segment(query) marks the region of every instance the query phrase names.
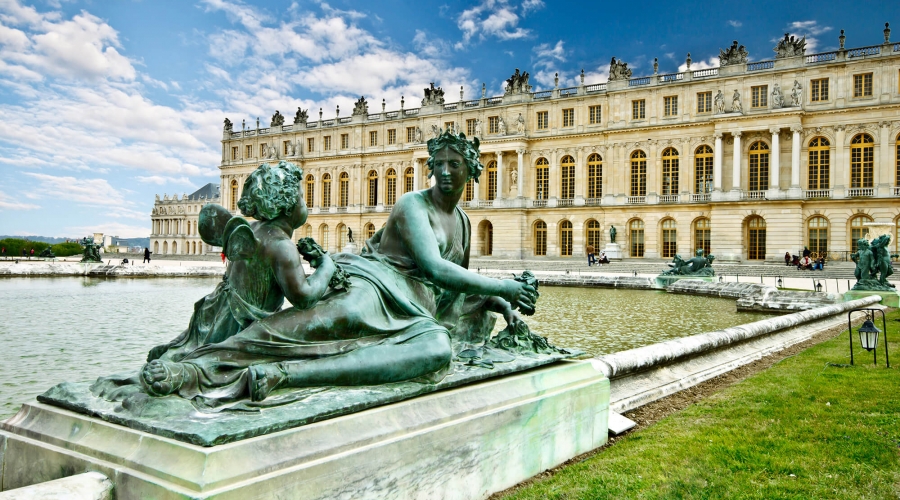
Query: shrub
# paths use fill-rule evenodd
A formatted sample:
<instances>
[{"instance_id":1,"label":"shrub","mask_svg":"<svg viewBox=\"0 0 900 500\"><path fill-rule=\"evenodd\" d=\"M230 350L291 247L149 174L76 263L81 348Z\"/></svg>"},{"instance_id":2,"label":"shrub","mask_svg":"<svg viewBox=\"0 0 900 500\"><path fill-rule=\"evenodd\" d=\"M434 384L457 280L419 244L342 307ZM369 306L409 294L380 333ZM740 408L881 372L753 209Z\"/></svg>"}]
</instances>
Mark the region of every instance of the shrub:
<instances>
[{"instance_id":1,"label":"shrub","mask_svg":"<svg viewBox=\"0 0 900 500\"><path fill-rule=\"evenodd\" d=\"M60 243L54 245L50 248L57 257L62 257L75 255L79 255L83 253L83 247L79 243L73 242L69 242L65 243Z\"/></svg>"}]
</instances>

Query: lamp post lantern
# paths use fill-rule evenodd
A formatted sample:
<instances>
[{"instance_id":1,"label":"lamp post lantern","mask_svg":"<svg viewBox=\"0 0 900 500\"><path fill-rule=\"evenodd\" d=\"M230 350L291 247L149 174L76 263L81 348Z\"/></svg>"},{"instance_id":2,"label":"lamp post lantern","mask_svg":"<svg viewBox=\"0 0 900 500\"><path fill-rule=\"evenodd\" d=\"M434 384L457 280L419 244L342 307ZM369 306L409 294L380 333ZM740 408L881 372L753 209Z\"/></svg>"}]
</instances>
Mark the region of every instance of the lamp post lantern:
<instances>
[{"instance_id":1,"label":"lamp post lantern","mask_svg":"<svg viewBox=\"0 0 900 500\"><path fill-rule=\"evenodd\" d=\"M854 364L853 349L853 331L851 317L852 313L857 312L865 312L866 318L862 325L858 328L857 332L862 348L873 353L873 361L877 366L877 350L879 333L884 333L884 346L886 367L890 368L889 360L886 321L884 310L871 308L862 308L860 309L854 309L848 312L848 319L851 365ZM874 323L875 312L880 312L882 316L882 326L883 330L879 330Z\"/></svg>"},{"instance_id":2,"label":"lamp post lantern","mask_svg":"<svg viewBox=\"0 0 900 500\"><path fill-rule=\"evenodd\" d=\"M777 284L777 288L782 288L783 286L783 281L782 277L778 276L776 284Z\"/></svg>"}]
</instances>

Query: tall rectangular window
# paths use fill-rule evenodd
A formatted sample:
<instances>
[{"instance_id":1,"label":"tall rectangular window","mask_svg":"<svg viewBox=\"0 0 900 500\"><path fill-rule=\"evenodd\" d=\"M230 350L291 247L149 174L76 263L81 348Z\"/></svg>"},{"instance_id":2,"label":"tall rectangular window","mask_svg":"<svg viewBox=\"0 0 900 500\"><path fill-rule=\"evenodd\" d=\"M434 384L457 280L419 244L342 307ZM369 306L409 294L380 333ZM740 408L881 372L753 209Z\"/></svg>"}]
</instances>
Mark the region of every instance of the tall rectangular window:
<instances>
[{"instance_id":1,"label":"tall rectangular window","mask_svg":"<svg viewBox=\"0 0 900 500\"><path fill-rule=\"evenodd\" d=\"M260 150L259 156L262 157L266 155L267 148L267 144L265 143L261 143L259 146L259 152Z\"/></svg>"},{"instance_id":2,"label":"tall rectangular window","mask_svg":"<svg viewBox=\"0 0 900 500\"><path fill-rule=\"evenodd\" d=\"M281 154L288 155L289 149L290 141L283 141L283 153Z\"/></svg>"},{"instance_id":3,"label":"tall rectangular window","mask_svg":"<svg viewBox=\"0 0 900 500\"><path fill-rule=\"evenodd\" d=\"M545 130L549 128L549 115L548 111L540 111L536 113L537 123L537 130Z\"/></svg>"},{"instance_id":4,"label":"tall rectangular window","mask_svg":"<svg viewBox=\"0 0 900 500\"><path fill-rule=\"evenodd\" d=\"M475 119L467 119L466 122L466 132L467 136L472 137L474 137L477 124L477 120Z\"/></svg>"},{"instance_id":5,"label":"tall rectangular window","mask_svg":"<svg viewBox=\"0 0 900 500\"><path fill-rule=\"evenodd\" d=\"M489 129L489 134L495 134L499 133L499 116L492 116L488 117Z\"/></svg>"},{"instance_id":6,"label":"tall rectangular window","mask_svg":"<svg viewBox=\"0 0 900 500\"><path fill-rule=\"evenodd\" d=\"M252 146L250 145L246 145L245 150L245 156L246 158L250 158L253 156L252 153Z\"/></svg>"},{"instance_id":7,"label":"tall rectangular window","mask_svg":"<svg viewBox=\"0 0 900 500\"><path fill-rule=\"evenodd\" d=\"M710 113L712 110L712 91L702 92L697 93L697 113Z\"/></svg>"},{"instance_id":8,"label":"tall rectangular window","mask_svg":"<svg viewBox=\"0 0 900 500\"><path fill-rule=\"evenodd\" d=\"M600 124L602 117L601 106L599 105L589 106L589 124Z\"/></svg>"},{"instance_id":9,"label":"tall rectangular window","mask_svg":"<svg viewBox=\"0 0 900 500\"><path fill-rule=\"evenodd\" d=\"M665 96L664 99L664 116L676 116L678 113L678 96Z\"/></svg>"},{"instance_id":10,"label":"tall rectangular window","mask_svg":"<svg viewBox=\"0 0 900 500\"><path fill-rule=\"evenodd\" d=\"M574 121L574 108L562 109L562 117L563 127L572 127L575 125Z\"/></svg>"},{"instance_id":11,"label":"tall rectangular window","mask_svg":"<svg viewBox=\"0 0 900 500\"><path fill-rule=\"evenodd\" d=\"M324 151L330 151L331 149L331 136L325 136L323 139L323 143Z\"/></svg>"},{"instance_id":12,"label":"tall rectangular window","mask_svg":"<svg viewBox=\"0 0 900 500\"><path fill-rule=\"evenodd\" d=\"M406 140L407 143L414 143L416 138L416 127L407 127L406 132L407 137Z\"/></svg>"},{"instance_id":13,"label":"tall rectangular window","mask_svg":"<svg viewBox=\"0 0 900 500\"><path fill-rule=\"evenodd\" d=\"M388 132L388 145L392 145L396 144L396 129L389 129Z\"/></svg>"},{"instance_id":14,"label":"tall rectangular window","mask_svg":"<svg viewBox=\"0 0 900 500\"><path fill-rule=\"evenodd\" d=\"M308 138L307 141L307 152L310 153L314 152L315 148L315 139L313 138Z\"/></svg>"},{"instance_id":15,"label":"tall rectangular window","mask_svg":"<svg viewBox=\"0 0 900 500\"><path fill-rule=\"evenodd\" d=\"M456 132L455 127L455 122L453 121L449 121L444 123L444 130L448 130Z\"/></svg>"},{"instance_id":16,"label":"tall rectangular window","mask_svg":"<svg viewBox=\"0 0 900 500\"><path fill-rule=\"evenodd\" d=\"M821 102L829 100L829 78L823 78L821 79L815 79L810 81L810 102Z\"/></svg>"},{"instance_id":17,"label":"tall rectangular window","mask_svg":"<svg viewBox=\"0 0 900 500\"><path fill-rule=\"evenodd\" d=\"M378 132L376 131L370 131L369 134L369 146L377 146L378 144Z\"/></svg>"},{"instance_id":18,"label":"tall rectangular window","mask_svg":"<svg viewBox=\"0 0 900 500\"><path fill-rule=\"evenodd\" d=\"M642 120L646 118L646 103L644 99L638 100L632 100L632 120Z\"/></svg>"},{"instance_id":19,"label":"tall rectangular window","mask_svg":"<svg viewBox=\"0 0 900 500\"><path fill-rule=\"evenodd\" d=\"M853 75L853 97L868 97L873 95L873 73L866 73L864 74L857 74Z\"/></svg>"},{"instance_id":20,"label":"tall rectangular window","mask_svg":"<svg viewBox=\"0 0 900 500\"><path fill-rule=\"evenodd\" d=\"M349 149L349 134L341 134L341 149Z\"/></svg>"},{"instance_id":21,"label":"tall rectangular window","mask_svg":"<svg viewBox=\"0 0 900 500\"><path fill-rule=\"evenodd\" d=\"M239 149L237 146L233 146L235 147L232 147L232 160L236 160L238 159Z\"/></svg>"},{"instance_id":22,"label":"tall rectangular window","mask_svg":"<svg viewBox=\"0 0 900 500\"><path fill-rule=\"evenodd\" d=\"M765 85L760 86L751 86L751 108L763 108L767 107L767 99L768 95L767 91L768 87L769 86Z\"/></svg>"}]
</instances>

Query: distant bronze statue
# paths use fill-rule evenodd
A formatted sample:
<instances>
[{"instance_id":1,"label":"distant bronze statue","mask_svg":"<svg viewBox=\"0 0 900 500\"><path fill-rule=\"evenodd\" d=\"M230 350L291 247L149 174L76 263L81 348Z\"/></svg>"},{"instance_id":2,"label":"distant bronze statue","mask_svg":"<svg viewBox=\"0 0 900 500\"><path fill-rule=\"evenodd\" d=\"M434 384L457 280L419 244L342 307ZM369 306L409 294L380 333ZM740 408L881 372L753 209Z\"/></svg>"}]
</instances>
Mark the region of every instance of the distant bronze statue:
<instances>
[{"instance_id":1,"label":"distant bronze statue","mask_svg":"<svg viewBox=\"0 0 900 500\"><path fill-rule=\"evenodd\" d=\"M704 256L704 249L698 249L695 256L687 261L684 261L680 255L675 255L672 263L667 264L672 268L661 275L674 276L714 276L715 274L712 264L715 259L714 255Z\"/></svg>"},{"instance_id":2,"label":"distant bronze statue","mask_svg":"<svg viewBox=\"0 0 900 500\"><path fill-rule=\"evenodd\" d=\"M610 228L609 233L610 243L615 243L616 241L616 237L617 231L614 225L611 225Z\"/></svg>"},{"instance_id":3,"label":"distant bronze statue","mask_svg":"<svg viewBox=\"0 0 900 500\"><path fill-rule=\"evenodd\" d=\"M871 243L864 238L860 238L857 242L858 250L850 256L856 264L854 275L857 281L852 290L889 291L896 291L894 286L886 280L893 272L890 258L898 256L889 254L888 246L891 238L888 233L873 239Z\"/></svg>"},{"instance_id":4,"label":"distant bronze statue","mask_svg":"<svg viewBox=\"0 0 900 500\"><path fill-rule=\"evenodd\" d=\"M93 237L84 237L80 243L84 247L83 254L82 263L101 263L102 259L100 255L100 251L101 245L94 242Z\"/></svg>"}]
</instances>

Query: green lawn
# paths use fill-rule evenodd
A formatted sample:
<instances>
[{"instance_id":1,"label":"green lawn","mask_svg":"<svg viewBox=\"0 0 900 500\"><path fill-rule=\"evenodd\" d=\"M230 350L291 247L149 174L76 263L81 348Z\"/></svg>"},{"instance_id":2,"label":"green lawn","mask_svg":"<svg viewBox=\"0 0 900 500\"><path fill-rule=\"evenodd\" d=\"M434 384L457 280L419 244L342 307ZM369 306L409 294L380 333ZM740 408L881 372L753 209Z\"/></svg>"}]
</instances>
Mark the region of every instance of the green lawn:
<instances>
[{"instance_id":1,"label":"green lawn","mask_svg":"<svg viewBox=\"0 0 900 500\"><path fill-rule=\"evenodd\" d=\"M520 499L681 499L747 499L900 499L900 369L900 313L893 311L888 317L889 350L894 364L888 370L884 364L883 336L879 339L878 366L872 365L872 355L861 349L855 337L855 366L849 366L848 332L786 359L765 370L651 426L628 435L583 462L567 466L553 476L542 478L504 498Z\"/></svg>"}]
</instances>

